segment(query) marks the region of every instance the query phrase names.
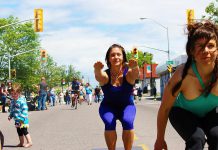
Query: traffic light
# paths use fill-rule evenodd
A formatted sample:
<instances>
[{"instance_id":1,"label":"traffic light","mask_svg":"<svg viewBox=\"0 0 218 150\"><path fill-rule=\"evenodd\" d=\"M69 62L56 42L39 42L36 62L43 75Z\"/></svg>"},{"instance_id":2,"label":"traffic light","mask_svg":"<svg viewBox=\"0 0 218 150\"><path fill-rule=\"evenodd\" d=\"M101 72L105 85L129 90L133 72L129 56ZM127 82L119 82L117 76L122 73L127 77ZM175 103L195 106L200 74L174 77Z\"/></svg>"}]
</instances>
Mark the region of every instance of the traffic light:
<instances>
[{"instance_id":1,"label":"traffic light","mask_svg":"<svg viewBox=\"0 0 218 150\"><path fill-rule=\"evenodd\" d=\"M173 69L172 65L168 65L167 68L170 73L171 73Z\"/></svg>"},{"instance_id":2,"label":"traffic light","mask_svg":"<svg viewBox=\"0 0 218 150\"><path fill-rule=\"evenodd\" d=\"M35 32L43 32L43 9L34 9L34 23L35 21L34 26Z\"/></svg>"},{"instance_id":3,"label":"traffic light","mask_svg":"<svg viewBox=\"0 0 218 150\"><path fill-rule=\"evenodd\" d=\"M194 9L187 9L186 13L187 15L187 24L192 24L194 20Z\"/></svg>"},{"instance_id":4,"label":"traffic light","mask_svg":"<svg viewBox=\"0 0 218 150\"><path fill-rule=\"evenodd\" d=\"M139 49L135 48L132 50L132 54L135 59L138 59L138 50Z\"/></svg>"},{"instance_id":5,"label":"traffic light","mask_svg":"<svg viewBox=\"0 0 218 150\"><path fill-rule=\"evenodd\" d=\"M12 69L11 72L11 76L12 78L16 78L16 69Z\"/></svg>"},{"instance_id":6,"label":"traffic light","mask_svg":"<svg viewBox=\"0 0 218 150\"><path fill-rule=\"evenodd\" d=\"M61 84L64 85L65 85L65 79L62 79L62 80Z\"/></svg>"},{"instance_id":7,"label":"traffic light","mask_svg":"<svg viewBox=\"0 0 218 150\"><path fill-rule=\"evenodd\" d=\"M41 62L46 62L47 60L47 54L46 50L41 50L41 55L40 53L41 58Z\"/></svg>"}]
</instances>

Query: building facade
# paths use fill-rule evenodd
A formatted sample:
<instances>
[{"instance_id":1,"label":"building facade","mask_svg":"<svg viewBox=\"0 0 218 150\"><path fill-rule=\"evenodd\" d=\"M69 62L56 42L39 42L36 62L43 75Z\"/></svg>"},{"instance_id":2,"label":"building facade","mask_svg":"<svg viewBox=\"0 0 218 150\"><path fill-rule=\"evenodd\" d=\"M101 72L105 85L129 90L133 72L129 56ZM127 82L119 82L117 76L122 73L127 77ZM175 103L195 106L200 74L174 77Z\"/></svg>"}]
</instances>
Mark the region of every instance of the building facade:
<instances>
[{"instance_id":1,"label":"building facade","mask_svg":"<svg viewBox=\"0 0 218 150\"><path fill-rule=\"evenodd\" d=\"M164 90L164 89L166 85L168 82L168 81L172 75L173 74L169 72L167 68L167 64L163 64L163 65L158 66L156 70L157 75L160 77L160 93L162 98ZM187 55L181 55L179 56L174 59L173 60L173 66L172 64L173 68L175 68L176 69L179 65L184 64L187 60Z\"/></svg>"}]
</instances>

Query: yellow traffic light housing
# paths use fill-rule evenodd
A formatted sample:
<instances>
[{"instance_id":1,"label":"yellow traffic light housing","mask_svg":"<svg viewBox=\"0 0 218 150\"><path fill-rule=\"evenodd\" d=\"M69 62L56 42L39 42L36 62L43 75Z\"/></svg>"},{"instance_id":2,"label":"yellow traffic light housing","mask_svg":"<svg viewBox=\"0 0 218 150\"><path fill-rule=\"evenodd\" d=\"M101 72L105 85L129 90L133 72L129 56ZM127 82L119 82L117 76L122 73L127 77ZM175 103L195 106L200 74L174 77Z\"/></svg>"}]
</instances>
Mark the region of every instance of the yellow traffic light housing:
<instances>
[{"instance_id":1,"label":"yellow traffic light housing","mask_svg":"<svg viewBox=\"0 0 218 150\"><path fill-rule=\"evenodd\" d=\"M174 70L173 69L172 65L168 65L167 68L170 73Z\"/></svg>"},{"instance_id":2,"label":"yellow traffic light housing","mask_svg":"<svg viewBox=\"0 0 218 150\"><path fill-rule=\"evenodd\" d=\"M186 13L187 15L187 24L192 24L194 21L194 9L187 9Z\"/></svg>"},{"instance_id":3,"label":"yellow traffic light housing","mask_svg":"<svg viewBox=\"0 0 218 150\"><path fill-rule=\"evenodd\" d=\"M34 22L34 26L35 32L43 32L43 9L35 9L34 12L34 20L35 18Z\"/></svg>"},{"instance_id":4,"label":"yellow traffic light housing","mask_svg":"<svg viewBox=\"0 0 218 150\"><path fill-rule=\"evenodd\" d=\"M16 69L12 69L11 72L11 76L12 78L16 78Z\"/></svg>"},{"instance_id":5,"label":"yellow traffic light housing","mask_svg":"<svg viewBox=\"0 0 218 150\"><path fill-rule=\"evenodd\" d=\"M46 50L41 50L40 57L41 55L41 62L46 62L47 60L47 54Z\"/></svg>"},{"instance_id":6,"label":"yellow traffic light housing","mask_svg":"<svg viewBox=\"0 0 218 150\"><path fill-rule=\"evenodd\" d=\"M138 59L138 50L139 49L135 48L132 50L132 54L135 59Z\"/></svg>"}]
</instances>

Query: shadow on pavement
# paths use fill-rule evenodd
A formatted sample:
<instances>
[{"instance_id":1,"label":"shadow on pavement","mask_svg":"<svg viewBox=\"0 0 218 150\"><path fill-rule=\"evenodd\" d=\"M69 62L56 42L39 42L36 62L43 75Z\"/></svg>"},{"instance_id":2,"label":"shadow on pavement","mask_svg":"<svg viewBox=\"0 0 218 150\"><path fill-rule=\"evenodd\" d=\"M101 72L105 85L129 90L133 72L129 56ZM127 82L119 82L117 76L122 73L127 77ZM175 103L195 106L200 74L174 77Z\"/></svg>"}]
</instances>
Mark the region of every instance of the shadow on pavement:
<instances>
[{"instance_id":1,"label":"shadow on pavement","mask_svg":"<svg viewBox=\"0 0 218 150\"><path fill-rule=\"evenodd\" d=\"M153 97L145 97L146 100L155 100L155 98ZM157 101L161 101L161 97L157 97L156 100Z\"/></svg>"},{"instance_id":2,"label":"shadow on pavement","mask_svg":"<svg viewBox=\"0 0 218 150\"><path fill-rule=\"evenodd\" d=\"M71 108L64 108L60 110L67 110L65 111L70 110L72 111L73 110L77 110L79 109Z\"/></svg>"},{"instance_id":3,"label":"shadow on pavement","mask_svg":"<svg viewBox=\"0 0 218 150\"><path fill-rule=\"evenodd\" d=\"M17 148L17 146L15 145L5 145L2 147L6 147Z\"/></svg>"},{"instance_id":4,"label":"shadow on pavement","mask_svg":"<svg viewBox=\"0 0 218 150\"><path fill-rule=\"evenodd\" d=\"M143 150L143 148L138 146L134 146L133 148L132 146L132 150ZM93 150L109 150L106 148L93 148L95 149L90 149ZM116 148L116 150L123 150L125 149L121 147L117 147L119 148Z\"/></svg>"}]
</instances>

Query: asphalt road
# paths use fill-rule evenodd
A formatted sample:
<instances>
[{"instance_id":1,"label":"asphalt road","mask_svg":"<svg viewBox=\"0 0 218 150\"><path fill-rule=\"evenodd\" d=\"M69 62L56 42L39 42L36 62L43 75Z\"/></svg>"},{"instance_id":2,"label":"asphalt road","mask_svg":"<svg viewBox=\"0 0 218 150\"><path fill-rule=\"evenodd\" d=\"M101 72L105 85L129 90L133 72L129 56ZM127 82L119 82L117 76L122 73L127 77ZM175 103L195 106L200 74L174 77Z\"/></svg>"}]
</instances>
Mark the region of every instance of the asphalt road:
<instances>
[{"instance_id":1,"label":"asphalt road","mask_svg":"<svg viewBox=\"0 0 218 150\"><path fill-rule=\"evenodd\" d=\"M54 107L49 107L49 109L45 111L33 111L29 112L30 125L29 132L32 138L33 145L30 150L94 150L107 150L103 134L104 130L104 126L98 114L98 110L99 104L94 103L93 105L89 106L85 103L83 105L78 107L78 111L73 109L68 105L58 105ZM157 112L161 101L146 100L142 100L144 101L136 103L137 109L135 124L135 137L133 150L152 150L155 141L156 133L156 118ZM5 145L4 150L19 149L24 149L15 147L18 143L18 138L14 124L13 119L9 122L7 119L8 113L0 113L0 128L3 133L5 137ZM166 134L166 141L167 141L169 150L184 150L184 143L182 140L174 130L168 122ZM122 131L121 124L117 120L117 131L118 135L117 144L117 150L123 150L122 137L121 139Z\"/></svg>"}]
</instances>

